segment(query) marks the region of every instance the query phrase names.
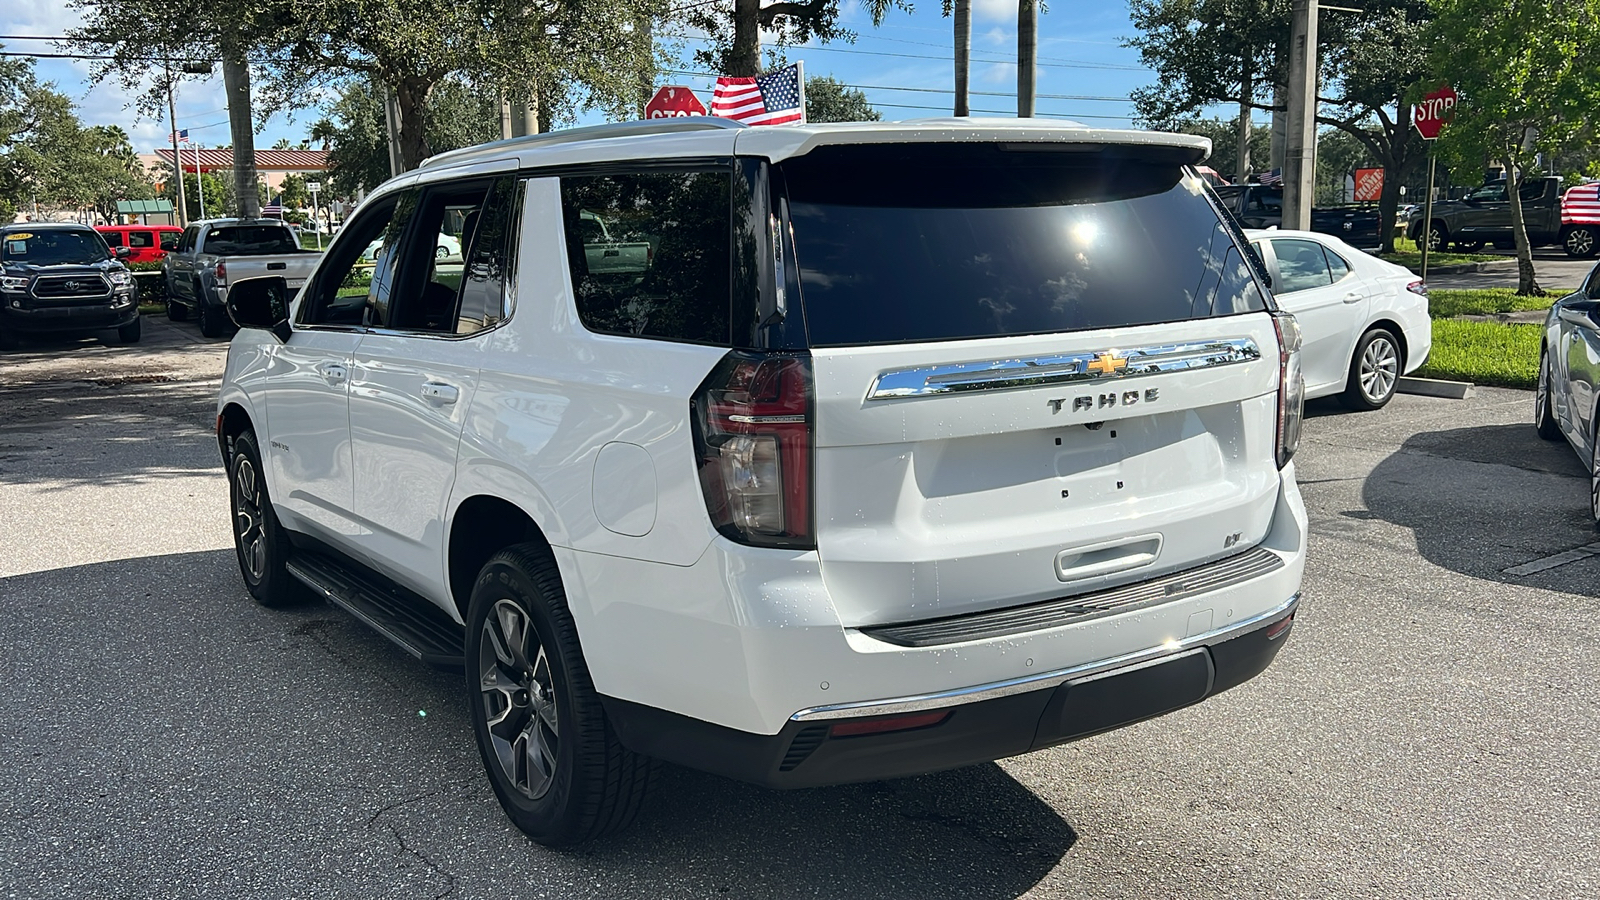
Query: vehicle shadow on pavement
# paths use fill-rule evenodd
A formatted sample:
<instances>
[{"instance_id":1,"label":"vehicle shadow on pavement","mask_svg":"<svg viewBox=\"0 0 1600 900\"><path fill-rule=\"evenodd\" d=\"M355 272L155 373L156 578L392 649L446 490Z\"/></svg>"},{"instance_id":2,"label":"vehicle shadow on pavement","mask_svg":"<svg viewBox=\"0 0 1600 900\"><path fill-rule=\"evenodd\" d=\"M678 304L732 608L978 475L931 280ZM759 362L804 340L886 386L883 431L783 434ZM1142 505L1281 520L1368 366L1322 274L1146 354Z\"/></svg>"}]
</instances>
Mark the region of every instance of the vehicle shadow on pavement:
<instances>
[{"instance_id":1,"label":"vehicle shadow on pavement","mask_svg":"<svg viewBox=\"0 0 1600 900\"><path fill-rule=\"evenodd\" d=\"M1589 473L1566 442L1540 440L1530 424L1499 424L1417 433L1406 439L1399 449L1377 465L1363 483L1361 495L1367 510L1343 512L1345 519L1377 518L1412 530L1420 556L1436 565L1469 576L1511 584L1529 584L1579 595L1600 597L1600 583L1588 565L1553 566L1536 574L1508 570L1600 540L1589 512Z\"/></svg>"},{"instance_id":2,"label":"vehicle shadow on pavement","mask_svg":"<svg viewBox=\"0 0 1600 900\"><path fill-rule=\"evenodd\" d=\"M318 601L287 609L263 609L244 593L232 549L132 558L0 578L0 682L6 685L0 728L0 842L17 874L20 896L47 896L68 879L82 896L164 895L185 897L203 883L211 896L303 896L505 896L638 897L795 897L1010 898L1039 883L1073 846L1077 834L1046 803L993 764L891 782L785 792L767 790L676 767L665 767L634 828L576 851L550 851L533 844L505 819L486 781L468 723L461 675L425 667L341 611Z\"/></svg>"}]
</instances>

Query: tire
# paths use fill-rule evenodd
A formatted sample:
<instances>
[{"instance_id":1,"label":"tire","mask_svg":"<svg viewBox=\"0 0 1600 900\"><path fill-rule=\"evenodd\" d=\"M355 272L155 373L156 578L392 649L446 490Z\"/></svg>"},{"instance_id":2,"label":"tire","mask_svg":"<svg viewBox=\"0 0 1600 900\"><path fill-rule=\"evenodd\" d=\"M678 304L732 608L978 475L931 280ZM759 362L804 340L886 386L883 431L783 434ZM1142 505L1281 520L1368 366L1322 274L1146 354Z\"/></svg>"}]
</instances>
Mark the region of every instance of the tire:
<instances>
[{"instance_id":1,"label":"tire","mask_svg":"<svg viewBox=\"0 0 1600 900\"><path fill-rule=\"evenodd\" d=\"M1591 435L1591 457L1590 461L1591 477L1591 489L1590 493L1591 507L1591 516L1595 523L1596 530L1600 530L1600 432Z\"/></svg>"},{"instance_id":2,"label":"tire","mask_svg":"<svg viewBox=\"0 0 1600 900\"><path fill-rule=\"evenodd\" d=\"M212 306L205 303L203 299L198 302L198 316L200 328L202 335L209 338L220 338L227 335L229 322L223 309L219 306Z\"/></svg>"},{"instance_id":3,"label":"tire","mask_svg":"<svg viewBox=\"0 0 1600 900\"><path fill-rule=\"evenodd\" d=\"M134 321L117 329L118 341L122 344L131 344L140 342L142 330L142 317L136 317Z\"/></svg>"},{"instance_id":4,"label":"tire","mask_svg":"<svg viewBox=\"0 0 1600 900\"><path fill-rule=\"evenodd\" d=\"M607 721L582 654L554 560L544 549L525 543L499 552L484 565L473 588L466 621L466 687L468 710L484 766L499 802L514 824L536 842L550 847L573 846L630 826L640 809L657 762L622 747Z\"/></svg>"},{"instance_id":5,"label":"tire","mask_svg":"<svg viewBox=\"0 0 1600 900\"><path fill-rule=\"evenodd\" d=\"M1542 350L1536 390L1534 423L1539 437L1549 441L1559 440L1562 436L1559 424L1554 417L1548 354Z\"/></svg>"},{"instance_id":6,"label":"tire","mask_svg":"<svg viewBox=\"0 0 1600 900\"><path fill-rule=\"evenodd\" d=\"M171 321L184 321L188 319L189 315L188 308L185 306L169 293L166 303L166 312L167 318Z\"/></svg>"},{"instance_id":7,"label":"tire","mask_svg":"<svg viewBox=\"0 0 1600 900\"><path fill-rule=\"evenodd\" d=\"M250 429L234 438L232 457L229 463L230 506L237 560L247 589L257 602L266 607L284 607L306 602L312 595L285 567L291 547L286 534L276 517L269 497L256 436Z\"/></svg>"},{"instance_id":8,"label":"tire","mask_svg":"<svg viewBox=\"0 0 1600 900\"><path fill-rule=\"evenodd\" d=\"M1343 398L1347 406L1357 411L1370 411L1379 409L1386 405L1393 396L1403 365L1399 341L1387 328L1374 328L1366 332L1357 343L1352 357L1347 383Z\"/></svg>"},{"instance_id":9,"label":"tire","mask_svg":"<svg viewBox=\"0 0 1600 900\"><path fill-rule=\"evenodd\" d=\"M1435 223L1427 230L1428 248L1431 253L1443 252L1448 248L1449 230L1442 223Z\"/></svg>"},{"instance_id":10,"label":"tire","mask_svg":"<svg viewBox=\"0 0 1600 900\"><path fill-rule=\"evenodd\" d=\"M1585 226L1577 226L1568 230L1562 237L1561 241L1563 249L1569 257L1580 258L1589 258L1594 256L1600 244L1595 229Z\"/></svg>"}]
</instances>

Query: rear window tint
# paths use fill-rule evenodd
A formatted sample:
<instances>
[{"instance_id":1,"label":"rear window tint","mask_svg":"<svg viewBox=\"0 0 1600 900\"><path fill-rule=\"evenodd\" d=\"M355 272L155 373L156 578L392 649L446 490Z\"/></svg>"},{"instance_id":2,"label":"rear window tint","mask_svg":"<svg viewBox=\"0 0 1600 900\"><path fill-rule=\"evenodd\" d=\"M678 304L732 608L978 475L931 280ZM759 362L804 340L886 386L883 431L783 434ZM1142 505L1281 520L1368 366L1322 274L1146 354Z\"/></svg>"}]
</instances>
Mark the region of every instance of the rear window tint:
<instances>
[{"instance_id":1,"label":"rear window tint","mask_svg":"<svg viewBox=\"0 0 1600 900\"><path fill-rule=\"evenodd\" d=\"M1133 159L1117 152L1010 152L997 148L874 147L823 148L783 164L809 343L814 346L931 341L1059 332L1167 322L1264 310L1266 305L1244 256L1206 198L1202 184L1173 161Z\"/></svg>"},{"instance_id":2,"label":"rear window tint","mask_svg":"<svg viewBox=\"0 0 1600 900\"><path fill-rule=\"evenodd\" d=\"M716 171L661 171L561 177L562 207L574 296L581 322L590 330L603 333L723 345L730 342L729 319L731 247L730 172L724 169Z\"/></svg>"},{"instance_id":3,"label":"rear window tint","mask_svg":"<svg viewBox=\"0 0 1600 900\"><path fill-rule=\"evenodd\" d=\"M257 255L298 252L299 247L292 232L286 227L266 225L262 226L225 226L212 229L205 239L203 248L206 253L222 255Z\"/></svg>"}]
</instances>

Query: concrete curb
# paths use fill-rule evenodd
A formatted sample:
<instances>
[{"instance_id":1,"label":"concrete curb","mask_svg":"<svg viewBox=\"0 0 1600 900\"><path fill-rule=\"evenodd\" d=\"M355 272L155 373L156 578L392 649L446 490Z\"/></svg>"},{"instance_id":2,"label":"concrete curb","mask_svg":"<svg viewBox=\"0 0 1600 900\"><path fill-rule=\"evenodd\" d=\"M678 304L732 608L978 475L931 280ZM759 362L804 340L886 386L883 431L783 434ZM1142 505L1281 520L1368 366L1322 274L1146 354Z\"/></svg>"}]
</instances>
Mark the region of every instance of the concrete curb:
<instances>
[{"instance_id":1,"label":"concrete curb","mask_svg":"<svg viewBox=\"0 0 1600 900\"><path fill-rule=\"evenodd\" d=\"M1473 394L1473 383L1410 377L1402 377L1397 380L1396 392L1455 400L1467 399Z\"/></svg>"}]
</instances>

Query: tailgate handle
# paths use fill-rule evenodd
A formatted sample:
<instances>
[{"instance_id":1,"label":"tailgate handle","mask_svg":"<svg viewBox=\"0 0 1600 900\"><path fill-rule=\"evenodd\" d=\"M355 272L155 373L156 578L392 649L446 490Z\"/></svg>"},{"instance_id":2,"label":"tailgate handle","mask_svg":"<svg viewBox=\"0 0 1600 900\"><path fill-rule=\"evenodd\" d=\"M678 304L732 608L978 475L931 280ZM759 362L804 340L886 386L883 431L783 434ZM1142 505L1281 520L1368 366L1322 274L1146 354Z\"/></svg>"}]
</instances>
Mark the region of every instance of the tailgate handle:
<instances>
[{"instance_id":1,"label":"tailgate handle","mask_svg":"<svg viewBox=\"0 0 1600 900\"><path fill-rule=\"evenodd\" d=\"M1063 550L1055 557L1055 568L1058 579L1065 582L1113 574L1149 565L1159 557L1163 542L1161 534L1148 534L1107 543Z\"/></svg>"},{"instance_id":2,"label":"tailgate handle","mask_svg":"<svg viewBox=\"0 0 1600 900\"><path fill-rule=\"evenodd\" d=\"M270 271L286 270L287 267L286 262L268 262L266 268Z\"/></svg>"}]
</instances>

